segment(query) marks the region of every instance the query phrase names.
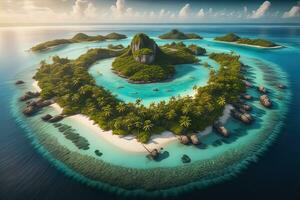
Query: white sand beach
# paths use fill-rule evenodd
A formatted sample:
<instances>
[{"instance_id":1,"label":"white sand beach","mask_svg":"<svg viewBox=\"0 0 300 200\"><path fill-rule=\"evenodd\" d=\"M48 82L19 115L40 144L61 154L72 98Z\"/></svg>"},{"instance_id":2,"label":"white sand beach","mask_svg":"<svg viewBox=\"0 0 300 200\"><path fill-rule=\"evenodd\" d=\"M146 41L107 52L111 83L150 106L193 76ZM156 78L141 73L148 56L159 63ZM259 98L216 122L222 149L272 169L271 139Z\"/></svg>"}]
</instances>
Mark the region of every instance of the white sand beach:
<instances>
[{"instance_id":1,"label":"white sand beach","mask_svg":"<svg viewBox=\"0 0 300 200\"><path fill-rule=\"evenodd\" d=\"M277 49L284 48L284 46L278 45L279 46L269 47L265 47L254 45L245 44L234 42L227 42L225 41L211 40L218 43L233 44L231 45L243 46L252 47L262 49Z\"/></svg>"},{"instance_id":2,"label":"white sand beach","mask_svg":"<svg viewBox=\"0 0 300 200\"><path fill-rule=\"evenodd\" d=\"M89 128L92 134L97 134L99 139L103 139L120 149L131 152L142 153L148 153L144 146L149 150L153 150L154 148L159 149L163 147L172 142L178 142L177 136L170 132L166 131L158 135L153 135L148 143L144 145L136 140L133 135L125 136L113 135L112 131L105 131L100 128L93 120L90 120L87 116L80 114L70 116L67 118L73 120L77 123L79 123ZM230 116L230 111L233 107L231 105L227 105L224 111L223 116L218 119L224 124ZM199 137L209 134L212 130L212 126L208 126L205 130L198 133ZM60 113L63 109L56 103L50 105ZM34 89L37 91L41 91L38 85L38 82L35 81L33 84Z\"/></svg>"}]
</instances>

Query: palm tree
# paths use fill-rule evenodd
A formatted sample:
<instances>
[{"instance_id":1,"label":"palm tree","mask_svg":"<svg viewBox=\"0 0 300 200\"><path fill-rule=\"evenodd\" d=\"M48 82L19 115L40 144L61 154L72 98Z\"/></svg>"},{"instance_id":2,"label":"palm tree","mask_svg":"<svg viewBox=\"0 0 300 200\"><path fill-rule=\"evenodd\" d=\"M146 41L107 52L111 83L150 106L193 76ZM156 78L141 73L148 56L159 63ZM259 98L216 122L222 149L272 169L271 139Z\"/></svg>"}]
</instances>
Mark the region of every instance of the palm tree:
<instances>
[{"instance_id":1,"label":"palm tree","mask_svg":"<svg viewBox=\"0 0 300 200\"><path fill-rule=\"evenodd\" d=\"M181 126L185 128L187 128L191 125L191 121L189 117L187 116L181 116L180 121L179 120L180 126Z\"/></svg>"},{"instance_id":2,"label":"palm tree","mask_svg":"<svg viewBox=\"0 0 300 200\"><path fill-rule=\"evenodd\" d=\"M150 131L152 129L153 125L151 121L152 120L145 120L143 128L143 130L148 131Z\"/></svg>"},{"instance_id":3,"label":"palm tree","mask_svg":"<svg viewBox=\"0 0 300 200\"><path fill-rule=\"evenodd\" d=\"M160 110L155 110L152 116L152 118L155 122L156 121L162 116L162 111Z\"/></svg>"},{"instance_id":4,"label":"palm tree","mask_svg":"<svg viewBox=\"0 0 300 200\"><path fill-rule=\"evenodd\" d=\"M110 117L112 113L112 109L110 105L106 105L108 106L103 107L103 113L105 117Z\"/></svg>"},{"instance_id":5,"label":"palm tree","mask_svg":"<svg viewBox=\"0 0 300 200\"><path fill-rule=\"evenodd\" d=\"M79 102L80 98L81 97L77 94L74 94L71 98L72 101L75 102Z\"/></svg>"},{"instance_id":6,"label":"palm tree","mask_svg":"<svg viewBox=\"0 0 300 200\"><path fill-rule=\"evenodd\" d=\"M137 98L136 101L136 105L140 105L142 101L142 99L141 98Z\"/></svg>"},{"instance_id":7,"label":"palm tree","mask_svg":"<svg viewBox=\"0 0 300 200\"><path fill-rule=\"evenodd\" d=\"M114 123L114 128L116 129L120 129L122 125L122 122L120 120L116 120Z\"/></svg>"},{"instance_id":8,"label":"palm tree","mask_svg":"<svg viewBox=\"0 0 300 200\"><path fill-rule=\"evenodd\" d=\"M126 107L125 103L121 103L123 102L119 103L116 107L117 111L120 113L124 113L126 111Z\"/></svg>"},{"instance_id":9,"label":"palm tree","mask_svg":"<svg viewBox=\"0 0 300 200\"><path fill-rule=\"evenodd\" d=\"M188 114L191 110L191 105L189 104L184 104L182 108L182 113L184 114Z\"/></svg>"},{"instance_id":10,"label":"palm tree","mask_svg":"<svg viewBox=\"0 0 300 200\"><path fill-rule=\"evenodd\" d=\"M78 78L73 81L73 86L76 87L80 84L80 78L79 80Z\"/></svg>"},{"instance_id":11,"label":"palm tree","mask_svg":"<svg viewBox=\"0 0 300 200\"><path fill-rule=\"evenodd\" d=\"M170 120L176 117L176 113L174 109L170 110L170 111L166 113L166 117L169 121Z\"/></svg>"},{"instance_id":12,"label":"palm tree","mask_svg":"<svg viewBox=\"0 0 300 200\"><path fill-rule=\"evenodd\" d=\"M219 97L217 101L217 102L220 106L224 106L226 103L226 101L224 97L222 96L223 97Z\"/></svg>"},{"instance_id":13,"label":"palm tree","mask_svg":"<svg viewBox=\"0 0 300 200\"><path fill-rule=\"evenodd\" d=\"M89 105L88 111L91 115L92 114L96 112L96 107L93 105Z\"/></svg>"},{"instance_id":14,"label":"palm tree","mask_svg":"<svg viewBox=\"0 0 300 200\"><path fill-rule=\"evenodd\" d=\"M105 98L104 97L101 97L97 98L97 103L101 106L103 106L105 103Z\"/></svg>"},{"instance_id":15,"label":"palm tree","mask_svg":"<svg viewBox=\"0 0 300 200\"><path fill-rule=\"evenodd\" d=\"M138 133L140 129L141 129L143 125L143 123L139 121L136 121L134 124L137 129L138 129Z\"/></svg>"}]
</instances>

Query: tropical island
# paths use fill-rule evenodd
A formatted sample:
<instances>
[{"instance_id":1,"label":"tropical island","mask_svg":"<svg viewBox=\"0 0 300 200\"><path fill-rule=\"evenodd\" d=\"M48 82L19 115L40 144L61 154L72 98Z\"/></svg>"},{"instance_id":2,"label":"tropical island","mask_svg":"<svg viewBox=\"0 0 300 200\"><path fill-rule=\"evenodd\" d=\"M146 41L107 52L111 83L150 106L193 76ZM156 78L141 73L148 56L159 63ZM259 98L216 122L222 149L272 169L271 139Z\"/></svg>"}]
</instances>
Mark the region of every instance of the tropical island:
<instances>
[{"instance_id":1,"label":"tropical island","mask_svg":"<svg viewBox=\"0 0 300 200\"><path fill-rule=\"evenodd\" d=\"M178 40L195 39L203 39L202 37L194 33L185 33L178 31L180 30L174 29L169 32L159 36L160 39L173 39Z\"/></svg>"},{"instance_id":2,"label":"tropical island","mask_svg":"<svg viewBox=\"0 0 300 200\"><path fill-rule=\"evenodd\" d=\"M242 45L246 45L255 47L266 48L279 48L283 47L271 41L263 39L256 39L242 38L237 35L233 33L229 33L223 36L217 37L213 40L224 42L233 43Z\"/></svg>"},{"instance_id":3,"label":"tropical island","mask_svg":"<svg viewBox=\"0 0 300 200\"><path fill-rule=\"evenodd\" d=\"M107 48L117 50L124 49L125 47L121 44L116 45L110 44L107 46Z\"/></svg>"},{"instance_id":4,"label":"tropical island","mask_svg":"<svg viewBox=\"0 0 300 200\"><path fill-rule=\"evenodd\" d=\"M55 56L52 63L47 63L42 61L38 70L34 77L41 89L40 96L43 100L53 100L59 104L63 109L62 114L67 116L77 114L82 114L88 117L92 120L104 130L112 130L113 134L120 135L126 135L133 134L141 143L146 143L153 134L159 134L166 130L170 131L177 135L195 135L196 132L204 130L208 126L212 125L222 114L226 104L233 104L237 102L241 93L245 91L245 87L241 71L242 63L238 60L240 56L222 53L211 53L209 57L219 63L220 67L218 71L211 70L209 80L207 85L202 87L197 87L195 96L173 97L167 102L154 103L147 107L141 104L141 100L137 99L135 103L126 103L120 100L102 87L95 84L95 80L88 72L88 68L92 66L96 61L106 58L115 57L118 59L123 56L128 57L128 49L120 50L103 49L99 48L89 50L78 58L74 60ZM133 40L132 44L136 44L135 40L143 38L152 45L151 50L156 47L156 52L160 50L152 40L146 34L138 34ZM150 51L142 48L138 49L135 45L134 50ZM191 53L189 56L194 61ZM141 54L136 53L137 57ZM160 49L168 48L167 46Z\"/></svg>"},{"instance_id":5,"label":"tropical island","mask_svg":"<svg viewBox=\"0 0 300 200\"><path fill-rule=\"evenodd\" d=\"M39 44L31 48L31 51L36 52L37 52L49 49L50 48L55 47L59 45L76 43L85 42L92 42L110 40L118 40L127 38L127 36L122 34L116 33L111 33L104 36L100 35L92 36L87 35L83 33L79 33L70 39L58 39L45 42Z\"/></svg>"},{"instance_id":6,"label":"tropical island","mask_svg":"<svg viewBox=\"0 0 300 200\"><path fill-rule=\"evenodd\" d=\"M130 46L127 48L127 52L120 56L115 59L112 65L112 69L120 76L126 78L133 83L146 83L162 81L170 78L174 75L175 71L174 65L183 64L189 64L199 62L195 55L202 55L206 53L205 49L195 45L191 45L187 47L184 43L175 43L169 44L159 47L153 39L149 38L146 34L141 33L134 36Z\"/></svg>"}]
</instances>

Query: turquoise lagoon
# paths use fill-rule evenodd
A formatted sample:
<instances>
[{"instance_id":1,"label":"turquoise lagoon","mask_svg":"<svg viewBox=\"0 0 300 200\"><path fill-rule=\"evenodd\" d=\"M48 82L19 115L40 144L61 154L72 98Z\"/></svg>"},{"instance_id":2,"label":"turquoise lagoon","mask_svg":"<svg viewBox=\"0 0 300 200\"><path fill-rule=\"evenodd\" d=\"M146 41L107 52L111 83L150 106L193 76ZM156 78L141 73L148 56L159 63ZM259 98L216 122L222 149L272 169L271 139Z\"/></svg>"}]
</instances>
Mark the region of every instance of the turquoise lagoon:
<instances>
[{"instance_id":1,"label":"turquoise lagoon","mask_svg":"<svg viewBox=\"0 0 300 200\"><path fill-rule=\"evenodd\" d=\"M251 125L246 126L235 120L230 118L226 126L233 135L228 139L223 139L213 132L200 138L204 143L199 147L182 145L175 141L164 147L164 151L168 153L165 158L157 162L149 160L144 153L137 153L127 152L101 139L90 129L69 119L65 119L61 123L70 125L81 135L85 137L90 143L90 150L79 150L58 131L53 125L42 122L40 118L44 113L57 113L51 106L34 117L26 118L21 115L22 105L16 100L24 91L32 89L32 77L39 61L43 59L49 60L49 56L58 55L65 57L76 58L90 48L105 47L110 43L128 45L135 31L118 30L127 34L129 38L125 40L75 44L58 47L46 52L35 54L25 52L26 68L17 73L16 78L26 80L26 85L22 86L16 91L11 104L12 113L20 125L26 130L27 135L33 143L37 150L59 169L69 175L94 186L107 188L106 182L124 192L131 192L132 188L111 181L93 180L74 168L69 163L65 164L56 152L48 146L44 146L46 138L54 138L57 144L79 154L92 157L98 161L111 164L121 171L125 169L138 170L147 170L153 173L153 181L157 178L155 171L166 170L177 171L187 176L187 179L174 180L170 187L176 186L176 190L197 186L202 187L228 178L247 166L249 162L257 160L257 156L261 154L276 137L279 132L288 109L288 104L291 94L290 89L280 90L275 86L279 83L289 86L289 82L286 74L278 64L267 57L288 51L295 47L284 45L288 47L276 50L263 50L250 47L236 46L228 44L215 43L210 32L204 40L188 40L183 42L187 44L197 44L206 48L210 52L235 52L241 56L241 60L247 67L246 75L254 85L264 85L270 92L270 96L275 104L274 109L266 109L261 106L258 99L259 93L253 88L247 92L255 97L250 103L254 108L252 113L256 121ZM128 102L133 102L140 97L145 105L163 100L167 100L172 96L192 95L194 85L200 86L205 85L208 79L209 70L200 64L176 66L177 73L172 81L149 84L131 84L112 73L110 69L113 59L106 59L98 62L90 68L89 73L94 76L96 83L105 87L122 100ZM159 32L151 32L146 28L145 32L155 38L158 44L161 45L172 41L161 40L156 37ZM186 169L192 170L202 167L198 180L196 175L185 174ZM217 69L218 65L204 56L200 56L201 63L208 62L213 68ZM192 164L183 164L180 159L183 154L187 154L192 160ZM97 148L104 154L100 157L96 156L94 152ZM163 192L173 191L164 185ZM160 91L153 91L156 87ZM263 52L268 53L265 57ZM134 189L146 189L144 188L133 188ZM128 176L133 175L128 172ZM192 175L193 179L189 179Z\"/></svg>"}]
</instances>

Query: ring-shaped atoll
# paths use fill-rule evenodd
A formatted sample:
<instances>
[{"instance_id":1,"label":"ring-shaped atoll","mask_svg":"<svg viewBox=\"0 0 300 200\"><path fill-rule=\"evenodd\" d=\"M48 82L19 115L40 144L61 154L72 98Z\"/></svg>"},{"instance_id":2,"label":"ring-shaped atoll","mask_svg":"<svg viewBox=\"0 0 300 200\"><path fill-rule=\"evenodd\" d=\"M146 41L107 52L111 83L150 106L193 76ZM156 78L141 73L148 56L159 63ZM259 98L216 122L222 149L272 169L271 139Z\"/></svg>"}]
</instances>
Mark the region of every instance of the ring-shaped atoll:
<instances>
[{"instance_id":1,"label":"ring-shaped atoll","mask_svg":"<svg viewBox=\"0 0 300 200\"><path fill-rule=\"evenodd\" d=\"M204 187L228 179L245 168L249 162L254 162L275 138L281 128L287 109L287 103L290 95L286 76L275 64L256 58L238 55L229 51L211 48L205 49L194 44L188 45L182 42L175 42L159 46L145 34L136 34L127 48L122 45L111 45L107 48L93 48L75 59L62 58L54 55L51 61L41 61L34 78L33 82L38 91L29 92L14 101L13 111L19 122L26 120L28 124L20 123L27 132L35 147L49 160L66 174L90 185L110 191L133 195L170 195L190 189ZM111 69L115 75L135 85L174 81L177 68L184 64L196 65L209 71L206 85L193 87L191 95L172 97L166 100L144 106L142 99L137 98L135 102L126 102L95 81L95 75L90 72L90 68L108 59L113 59ZM108 135L129 143L134 140L144 151L124 151L123 147L111 143L105 136L101 138L99 134ZM74 116L79 116L92 124L94 129L83 126ZM161 137L169 141L162 146L151 144ZM218 64L217 70L202 60L212 60ZM26 84L20 89L20 93L33 88ZM105 40L101 36L88 37L84 40L99 38ZM125 39L124 35L113 33L123 37L118 39ZM99 72L96 76L106 76ZM102 131L98 134L95 127ZM156 88L153 92L158 92L160 88ZM18 114L23 110L24 116ZM25 84L20 80L17 84Z\"/></svg>"}]
</instances>

